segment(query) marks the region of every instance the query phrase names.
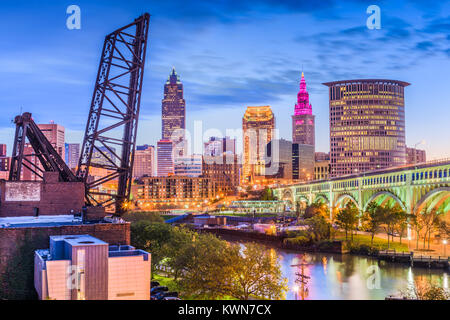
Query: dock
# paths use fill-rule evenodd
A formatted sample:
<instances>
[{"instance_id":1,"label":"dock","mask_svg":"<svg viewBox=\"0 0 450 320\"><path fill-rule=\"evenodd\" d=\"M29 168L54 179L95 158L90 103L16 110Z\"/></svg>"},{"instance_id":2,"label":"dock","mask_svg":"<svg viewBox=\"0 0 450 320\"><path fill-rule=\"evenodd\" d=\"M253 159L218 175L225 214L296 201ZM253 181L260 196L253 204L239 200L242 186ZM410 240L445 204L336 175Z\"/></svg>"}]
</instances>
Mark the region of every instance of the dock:
<instances>
[{"instance_id":1,"label":"dock","mask_svg":"<svg viewBox=\"0 0 450 320\"><path fill-rule=\"evenodd\" d=\"M446 269L450 269L450 264L449 257L438 256L426 255L415 255L414 252L397 252L394 250L383 250L378 253L378 259L380 260L411 264L412 267L439 268Z\"/></svg>"}]
</instances>

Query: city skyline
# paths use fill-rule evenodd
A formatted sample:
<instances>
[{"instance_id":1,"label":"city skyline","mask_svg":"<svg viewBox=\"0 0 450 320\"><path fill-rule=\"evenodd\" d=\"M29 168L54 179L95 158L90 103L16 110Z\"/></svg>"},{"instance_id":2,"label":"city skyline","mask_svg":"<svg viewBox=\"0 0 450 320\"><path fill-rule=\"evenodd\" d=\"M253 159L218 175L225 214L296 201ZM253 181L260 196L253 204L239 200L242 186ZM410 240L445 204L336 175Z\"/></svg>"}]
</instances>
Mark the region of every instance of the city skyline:
<instances>
[{"instance_id":1,"label":"city skyline","mask_svg":"<svg viewBox=\"0 0 450 320\"><path fill-rule=\"evenodd\" d=\"M137 11L148 10L153 14L150 27L152 31L151 45L158 50L150 50L144 85L143 104L137 144L157 144L161 130L160 106L164 81L173 64L183 76L187 106L187 129L192 131L194 120L203 120L204 130L215 127L225 133L225 128L239 128L241 116L247 105L271 105L279 122L280 138L290 139L290 117L283 115L291 111L303 65L316 115L316 150L329 152L327 89L320 83L355 78L385 78L411 82L405 103L406 117L406 145L411 146L424 139L427 143L418 147L426 150L429 159L450 157L450 140L444 128L450 111L446 106L448 95L445 89L446 69L448 62L448 17L444 16L449 3L425 5L420 0L409 6L403 2L392 4L381 1L382 25L380 30L370 30L365 26L367 5L355 2L347 6L329 2L313 8L304 3L280 5L265 1L254 2L256 10L251 11L248 5L237 6L233 13L242 13L240 18L214 13L212 4L195 17L195 6L186 8L186 13L171 10L173 5L139 4L135 1L108 6L80 1L83 22L81 30L70 31L65 28L65 5L55 6L44 0L42 18L47 22L38 26L31 32L26 28L15 28L7 37L18 37L27 40L35 31L50 35L38 41L28 41L36 61L30 66L27 54L20 53L20 45L13 41L2 46L5 53L0 58L3 78L8 78L0 101L5 112L0 124L0 139L11 149L14 128L9 121L21 111L31 111L38 123L47 123L53 120L67 128L67 143L81 143L90 97L92 93L99 50L98 43L106 31L135 15ZM32 9L11 5L2 5L9 8L11 18L23 10L24 17L33 23ZM265 25L273 25L270 32L257 31L250 22L257 18L263 31ZM178 39L179 50L172 50L168 45ZM413 22L409 16L416 12L422 13ZM235 41L237 50L231 51L229 41ZM422 120L424 107L428 111L426 121ZM331 45L337 46L342 51L328 50ZM212 35L220 36L221 41L211 39ZM189 33L190 41L186 41L185 32ZM104 9L101 13L94 11L98 7ZM10 17L5 17L4 23L10 23ZM382 50L377 50L380 44L384 44Z\"/></svg>"}]
</instances>

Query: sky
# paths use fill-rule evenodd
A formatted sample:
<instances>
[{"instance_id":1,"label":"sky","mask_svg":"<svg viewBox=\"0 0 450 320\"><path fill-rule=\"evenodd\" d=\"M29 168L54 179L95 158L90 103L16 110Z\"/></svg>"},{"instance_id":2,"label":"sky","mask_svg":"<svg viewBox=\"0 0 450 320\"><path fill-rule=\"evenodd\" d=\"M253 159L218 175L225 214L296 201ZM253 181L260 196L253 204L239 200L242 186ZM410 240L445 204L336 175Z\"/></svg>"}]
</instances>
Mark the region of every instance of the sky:
<instances>
[{"instance_id":1,"label":"sky","mask_svg":"<svg viewBox=\"0 0 450 320\"><path fill-rule=\"evenodd\" d=\"M128 23L145 12L151 13L150 29L137 142L141 144L155 144L161 137L161 102L164 84L174 65L184 85L188 129L193 133L195 121L201 121L204 137L241 128L243 115L247 106L270 105L274 112L280 137L291 140L291 121L302 70L304 71L313 111L316 116L316 151L329 151L329 132L328 89L321 83L346 79L374 78L402 80L412 84L405 89L406 128L407 145L425 149L428 159L450 158L450 1L432 1L414 0L406 1L324 0L318 1L236 0L182 1L112 0L104 1L60 0L18 1L2 0L0 4L0 26L3 34L0 40L0 143L7 143L10 155L14 136L14 115L30 111L37 123L55 122L66 127L66 143L82 143L101 52L105 35ZM67 7L74 4L81 8L81 30L70 30L66 27ZM370 30L366 25L368 5L379 5L381 12L381 28Z\"/></svg>"}]
</instances>

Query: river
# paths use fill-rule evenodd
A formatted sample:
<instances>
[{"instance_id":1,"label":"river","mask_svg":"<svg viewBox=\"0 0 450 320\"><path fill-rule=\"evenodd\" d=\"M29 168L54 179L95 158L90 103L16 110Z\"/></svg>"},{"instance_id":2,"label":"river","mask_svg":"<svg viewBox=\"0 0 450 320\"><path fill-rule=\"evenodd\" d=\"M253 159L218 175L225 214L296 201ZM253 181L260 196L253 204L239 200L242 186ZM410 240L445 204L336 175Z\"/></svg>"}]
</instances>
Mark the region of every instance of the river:
<instances>
[{"instance_id":1,"label":"river","mask_svg":"<svg viewBox=\"0 0 450 320\"><path fill-rule=\"evenodd\" d=\"M404 291L415 283L420 285L421 281L430 280L447 289L449 288L450 273L440 269L413 268L407 265L382 261L368 257L345 254L298 253L286 250L270 248L270 252L273 257L277 257L282 269L283 276L288 279L289 290L285 298L292 300L296 299L349 300L357 299L370 300L381 300L390 295L397 295L400 290ZM302 278L305 284L295 282Z\"/></svg>"}]
</instances>

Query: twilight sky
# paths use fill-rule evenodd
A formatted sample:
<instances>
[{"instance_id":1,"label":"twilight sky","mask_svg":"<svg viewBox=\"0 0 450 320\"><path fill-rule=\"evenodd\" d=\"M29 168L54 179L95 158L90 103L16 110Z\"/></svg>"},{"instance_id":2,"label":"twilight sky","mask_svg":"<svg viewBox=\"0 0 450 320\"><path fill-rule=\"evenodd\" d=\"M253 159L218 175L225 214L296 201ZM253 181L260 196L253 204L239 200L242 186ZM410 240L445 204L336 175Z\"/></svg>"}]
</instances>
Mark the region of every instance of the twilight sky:
<instances>
[{"instance_id":1,"label":"twilight sky","mask_svg":"<svg viewBox=\"0 0 450 320\"><path fill-rule=\"evenodd\" d=\"M240 129L246 105L271 105L281 137L291 140L291 123L302 67L304 71L316 121L316 151L329 151L328 91L323 82L355 78L384 78L406 81L412 84L405 91L407 144L411 146L422 140L427 142L419 147L426 149L429 159L450 157L450 1L411 0L407 1L344 0L296 1L258 0L249 1L225 0L191 1L171 0L162 1L132 0L86 1L82 0L20 1L2 0L0 4L0 26L3 34L0 40L0 143L7 143L10 155L14 133L13 117L21 112L30 111L37 123L47 123L52 120L66 128L66 142L81 142L87 118L100 55L105 35L130 22L145 11L151 13L150 36L138 134L138 144L155 144L161 135L161 103L164 82L174 65L184 84L187 113L187 126L192 132L195 119L202 121L203 130L216 129L225 134L225 129ZM71 3L81 7L81 30L67 30L66 25L66 9ZM381 30L368 30L366 7L376 3L381 9Z\"/></svg>"}]
</instances>

